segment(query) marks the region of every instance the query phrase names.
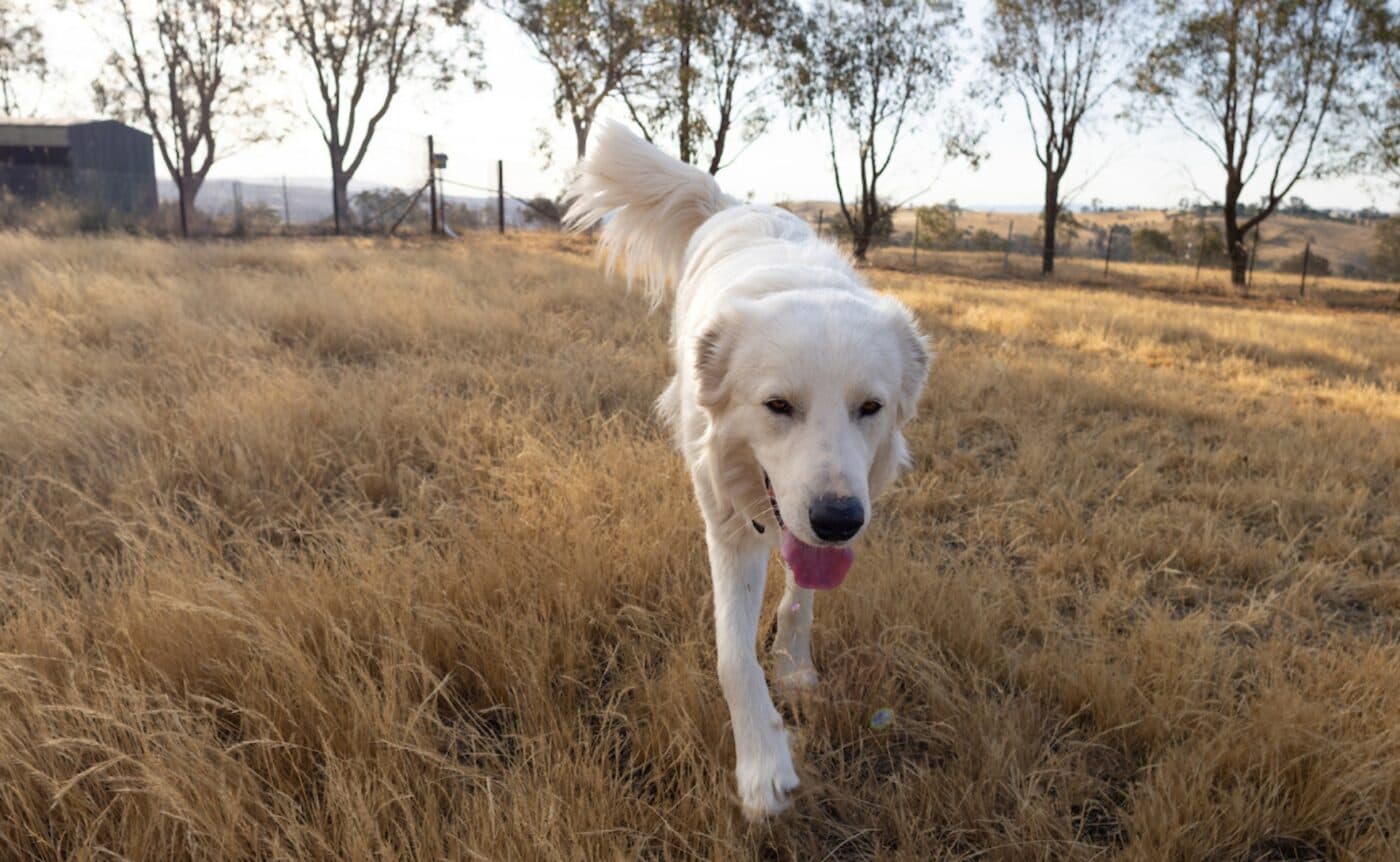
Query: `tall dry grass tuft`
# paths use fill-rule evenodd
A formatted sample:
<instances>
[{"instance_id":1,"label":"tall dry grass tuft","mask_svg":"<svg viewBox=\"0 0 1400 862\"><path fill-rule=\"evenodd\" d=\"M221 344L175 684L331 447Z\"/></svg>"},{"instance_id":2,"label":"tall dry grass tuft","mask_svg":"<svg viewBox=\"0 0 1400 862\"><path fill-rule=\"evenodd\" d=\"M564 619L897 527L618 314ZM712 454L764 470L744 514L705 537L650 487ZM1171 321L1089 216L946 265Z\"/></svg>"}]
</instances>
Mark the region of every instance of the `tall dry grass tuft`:
<instances>
[{"instance_id":1,"label":"tall dry grass tuft","mask_svg":"<svg viewBox=\"0 0 1400 862\"><path fill-rule=\"evenodd\" d=\"M649 410L666 376L665 317L596 276L591 260L548 238L424 246L324 242L186 246L134 240L44 240L8 234L0 247L0 857L23 859L672 858L1369 859L1400 858L1400 345L1393 317L1310 310L1238 310L1064 288L885 275L876 280L918 310L940 353L912 441L917 468L883 504L846 588L820 599L813 647L825 680L818 696L789 706L805 787L791 814L767 827L746 827L730 797L732 746L715 674L702 536L682 465ZM868 724L881 706L897 716L884 731Z\"/></svg>"}]
</instances>

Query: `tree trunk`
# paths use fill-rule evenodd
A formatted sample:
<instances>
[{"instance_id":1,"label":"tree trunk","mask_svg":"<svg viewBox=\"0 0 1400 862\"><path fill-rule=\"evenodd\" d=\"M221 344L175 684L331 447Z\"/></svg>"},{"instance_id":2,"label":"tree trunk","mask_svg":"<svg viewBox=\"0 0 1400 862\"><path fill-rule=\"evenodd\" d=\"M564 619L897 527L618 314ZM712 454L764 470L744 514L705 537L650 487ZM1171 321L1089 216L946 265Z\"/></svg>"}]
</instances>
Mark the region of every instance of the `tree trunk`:
<instances>
[{"instance_id":1,"label":"tree trunk","mask_svg":"<svg viewBox=\"0 0 1400 862\"><path fill-rule=\"evenodd\" d=\"M1054 271L1056 244L1056 233L1060 204L1058 198L1058 178L1053 171L1047 170L1043 216L1043 237L1042 276L1051 276Z\"/></svg>"},{"instance_id":2,"label":"tree trunk","mask_svg":"<svg viewBox=\"0 0 1400 862\"><path fill-rule=\"evenodd\" d=\"M1239 197L1243 189L1243 183L1235 175L1227 176L1227 182L1223 213L1225 230L1225 239L1231 262L1231 278L1233 285L1241 289L1246 286L1249 258L1249 254L1245 244L1244 232L1239 225L1238 208Z\"/></svg>"},{"instance_id":3,"label":"tree trunk","mask_svg":"<svg viewBox=\"0 0 1400 862\"><path fill-rule=\"evenodd\" d=\"M349 178L340 167L333 167L332 187L334 218L334 227L336 235L341 235L350 224L350 217L348 201L348 184Z\"/></svg>"},{"instance_id":4,"label":"tree trunk","mask_svg":"<svg viewBox=\"0 0 1400 862\"><path fill-rule=\"evenodd\" d=\"M862 225L853 236L853 255L856 261L863 263L866 259L866 253L870 243L869 230Z\"/></svg>"},{"instance_id":5,"label":"tree trunk","mask_svg":"<svg viewBox=\"0 0 1400 862\"><path fill-rule=\"evenodd\" d=\"M848 226L851 230L853 249L853 256L857 262L865 263L867 251L871 244L873 233L873 222L869 214L868 193L861 201L859 220L854 223L848 218Z\"/></svg>"},{"instance_id":6,"label":"tree trunk","mask_svg":"<svg viewBox=\"0 0 1400 862\"><path fill-rule=\"evenodd\" d=\"M587 141L590 129L589 124L580 121L576 119L573 123L576 137L576 155L578 161L582 161L586 154Z\"/></svg>"},{"instance_id":7,"label":"tree trunk","mask_svg":"<svg viewBox=\"0 0 1400 862\"><path fill-rule=\"evenodd\" d=\"M181 235L184 239L189 237L189 227L191 219L192 201L188 188L190 178L186 176L176 177Z\"/></svg>"}]
</instances>

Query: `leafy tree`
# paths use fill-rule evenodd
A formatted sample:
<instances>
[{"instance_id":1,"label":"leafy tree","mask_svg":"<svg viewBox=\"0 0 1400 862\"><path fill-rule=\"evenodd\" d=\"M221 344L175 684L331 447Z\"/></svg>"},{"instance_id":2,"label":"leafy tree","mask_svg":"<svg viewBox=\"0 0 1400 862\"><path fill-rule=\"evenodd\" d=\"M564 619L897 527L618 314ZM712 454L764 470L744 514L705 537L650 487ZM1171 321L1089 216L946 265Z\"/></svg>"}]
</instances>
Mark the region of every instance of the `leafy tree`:
<instances>
[{"instance_id":1,"label":"leafy tree","mask_svg":"<svg viewBox=\"0 0 1400 862\"><path fill-rule=\"evenodd\" d=\"M1022 102L1035 154L1044 171L1044 199L1042 241L1042 274L1053 273L1063 196L1061 186L1073 155L1076 137L1087 114L1102 100L1134 53L1130 40L1124 38L1125 24L1136 22L1139 5L1136 0L994 0L988 13L987 28L990 38L986 61L993 75L997 99L1006 89L1013 90Z\"/></svg>"},{"instance_id":2,"label":"leafy tree","mask_svg":"<svg viewBox=\"0 0 1400 862\"><path fill-rule=\"evenodd\" d=\"M958 216L960 209L954 200L945 204L938 204L917 208L916 217L921 235L931 248L950 248L955 247L961 237L961 232L958 226Z\"/></svg>"},{"instance_id":3,"label":"leafy tree","mask_svg":"<svg viewBox=\"0 0 1400 862\"><path fill-rule=\"evenodd\" d=\"M225 145L251 142L265 136L259 121L265 108L253 83L267 68L267 57L261 49L260 19L253 0L162 0L136 5L130 0L116 0L115 13L121 40L107 61L103 76L91 85L98 109L124 120L143 123L150 129L157 149L178 191L181 234L188 237L198 192Z\"/></svg>"},{"instance_id":4,"label":"leafy tree","mask_svg":"<svg viewBox=\"0 0 1400 862\"><path fill-rule=\"evenodd\" d=\"M1160 37L1138 67L1135 88L1209 150L1225 171L1224 208L1225 239L1231 255L1232 280L1238 287L1244 284L1250 256L1245 241L1249 232L1272 215L1301 179L1344 169L1350 144L1343 130L1358 115L1367 70L1374 68L1375 43L1365 22L1373 15L1385 13L1382 0L1159 0ZM1258 210L1245 218L1240 199L1256 179L1263 195Z\"/></svg>"},{"instance_id":5,"label":"leafy tree","mask_svg":"<svg viewBox=\"0 0 1400 862\"><path fill-rule=\"evenodd\" d=\"M587 140L600 106L628 80L640 73L644 43L639 20L640 10L632 0L511 0L502 4L502 12L520 27L540 57L551 67L555 77L554 107L556 118L563 119L567 115L576 138L576 155L580 160L585 156Z\"/></svg>"},{"instance_id":6,"label":"leafy tree","mask_svg":"<svg viewBox=\"0 0 1400 862\"><path fill-rule=\"evenodd\" d=\"M1176 256L1176 249L1169 235L1162 230L1144 227L1132 231L1131 244L1134 259L1139 261L1154 262L1169 262Z\"/></svg>"},{"instance_id":7,"label":"leafy tree","mask_svg":"<svg viewBox=\"0 0 1400 862\"><path fill-rule=\"evenodd\" d=\"M646 74L628 80L621 91L634 122L647 140L655 142L668 133L676 136L678 157L689 163L706 162L711 175L724 166L733 135L748 143L765 132L772 118L763 105L762 93L773 79L768 71L783 58L799 14L793 0L653 0L647 6L644 21L649 49Z\"/></svg>"},{"instance_id":8,"label":"leafy tree","mask_svg":"<svg viewBox=\"0 0 1400 862\"><path fill-rule=\"evenodd\" d=\"M330 157L335 231L341 234L350 215L348 185L363 161L379 124L406 80L418 74L430 78L437 88L444 88L476 65L481 53L467 18L472 0L442 0L434 6L418 0L289 0L279 6L279 21L292 45L313 68L322 112L313 115ZM436 47L435 37L443 25L464 30L466 49L447 54Z\"/></svg>"},{"instance_id":9,"label":"leafy tree","mask_svg":"<svg viewBox=\"0 0 1400 862\"><path fill-rule=\"evenodd\" d=\"M0 0L0 114L11 116L18 114L22 109L16 86L27 81L41 83L47 78L48 66L43 47L43 35L33 18L27 6L6 0Z\"/></svg>"},{"instance_id":10,"label":"leafy tree","mask_svg":"<svg viewBox=\"0 0 1400 862\"><path fill-rule=\"evenodd\" d=\"M933 108L953 77L953 40L961 12L957 4L922 0L819 0L803 24L796 40L798 56L787 74L787 89L798 112L798 126L813 122L825 124L840 211L851 236L856 260L863 260L879 225L889 220L894 206L879 198L878 183L888 169L901 136ZM850 145L857 155L859 191L849 200L841 167L841 148Z\"/></svg>"}]
</instances>

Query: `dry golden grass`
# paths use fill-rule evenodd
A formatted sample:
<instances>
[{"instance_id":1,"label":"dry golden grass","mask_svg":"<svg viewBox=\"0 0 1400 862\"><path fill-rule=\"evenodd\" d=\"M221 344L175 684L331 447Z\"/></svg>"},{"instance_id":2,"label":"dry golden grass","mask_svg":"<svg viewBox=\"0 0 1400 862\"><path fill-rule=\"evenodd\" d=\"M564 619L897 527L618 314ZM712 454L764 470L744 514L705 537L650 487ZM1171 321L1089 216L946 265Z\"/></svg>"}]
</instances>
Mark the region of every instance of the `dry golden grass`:
<instances>
[{"instance_id":1,"label":"dry golden grass","mask_svg":"<svg viewBox=\"0 0 1400 862\"><path fill-rule=\"evenodd\" d=\"M940 351L922 412L910 435L917 467L884 502L846 587L819 600L813 647L825 680L818 696L788 708L805 785L791 813L769 826L746 826L732 801L732 745L715 673L702 535L683 468L649 409L666 376L665 317L599 277L589 257L550 237L414 247L376 243L290 242L186 246L134 240L41 240L5 234L0 254L0 857L17 859L862 858L1018 860L1400 859L1400 341L1394 316L1295 308L1225 308L1066 287L878 274L874 280L915 307ZM880 706L896 713L888 730L867 725Z\"/></svg>"}]
</instances>

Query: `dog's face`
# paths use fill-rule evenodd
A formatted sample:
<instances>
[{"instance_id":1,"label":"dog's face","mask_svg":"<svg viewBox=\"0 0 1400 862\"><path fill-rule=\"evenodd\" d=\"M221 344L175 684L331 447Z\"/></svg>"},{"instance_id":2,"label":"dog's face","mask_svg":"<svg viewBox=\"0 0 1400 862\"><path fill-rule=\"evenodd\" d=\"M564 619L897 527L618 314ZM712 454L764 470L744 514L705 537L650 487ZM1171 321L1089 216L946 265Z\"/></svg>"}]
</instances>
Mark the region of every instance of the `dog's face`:
<instances>
[{"instance_id":1,"label":"dog's face","mask_svg":"<svg viewBox=\"0 0 1400 862\"><path fill-rule=\"evenodd\" d=\"M913 414L928 371L929 353L908 311L894 299L861 297L837 290L811 290L780 293L734 304L718 317L695 348L701 403L710 413L713 434L730 451L750 451L760 473L752 481L764 481L784 525L801 544L814 548L843 547L859 535L871 518L871 500L897 476L908 455L899 429Z\"/></svg>"}]
</instances>

